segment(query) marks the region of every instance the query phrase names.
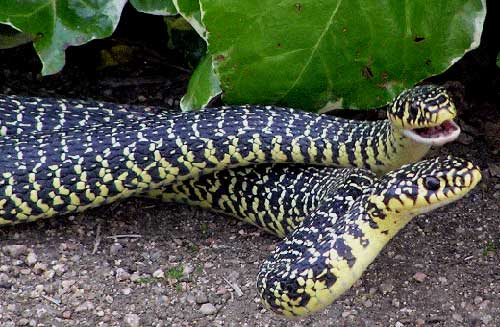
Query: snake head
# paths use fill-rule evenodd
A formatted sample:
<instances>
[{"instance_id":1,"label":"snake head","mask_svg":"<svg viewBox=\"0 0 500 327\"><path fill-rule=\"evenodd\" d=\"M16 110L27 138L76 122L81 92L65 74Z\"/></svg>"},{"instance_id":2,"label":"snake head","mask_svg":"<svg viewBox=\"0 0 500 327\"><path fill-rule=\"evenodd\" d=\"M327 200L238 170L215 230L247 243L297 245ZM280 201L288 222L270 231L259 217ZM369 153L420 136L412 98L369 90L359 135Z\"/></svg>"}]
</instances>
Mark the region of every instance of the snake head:
<instances>
[{"instance_id":1,"label":"snake head","mask_svg":"<svg viewBox=\"0 0 500 327\"><path fill-rule=\"evenodd\" d=\"M411 217L418 214L427 212L455 201L461 198L474 188L481 179L480 169L472 163L463 159L450 157L444 158L437 158L406 165L385 175L374 185L373 190L367 201L367 212L374 218L384 219L388 215L402 215Z\"/></svg>"},{"instance_id":2,"label":"snake head","mask_svg":"<svg viewBox=\"0 0 500 327\"><path fill-rule=\"evenodd\" d=\"M456 116L456 109L454 104L446 90L442 87L433 85L424 85L412 88L401 93L393 102L390 106L387 112L388 118L395 128L402 129L402 134L418 143L433 145L442 145L452 141L457 138L460 133L460 128L453 120Z\"/></svg>"}]
</instances>

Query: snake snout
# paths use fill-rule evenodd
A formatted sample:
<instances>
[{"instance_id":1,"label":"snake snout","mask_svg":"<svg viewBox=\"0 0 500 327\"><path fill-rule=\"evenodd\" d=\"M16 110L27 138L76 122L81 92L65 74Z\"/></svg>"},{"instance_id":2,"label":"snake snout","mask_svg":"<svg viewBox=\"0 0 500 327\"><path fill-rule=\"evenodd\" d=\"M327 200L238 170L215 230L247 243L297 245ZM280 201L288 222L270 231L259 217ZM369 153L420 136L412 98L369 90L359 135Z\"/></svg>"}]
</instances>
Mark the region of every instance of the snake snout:
<instances>
[{"instance_id":1,"label":"snake snout","mask_svg":"<svg viewBox=\"0 0 500 327\"><path fill-rule=\"evenodd\" d=\"M441 87L432 85L427 85L423 86L418 86L405 92L398 96L388 111L388 117L392 124L397 128L402 129L403 135L419 143L431 145L442 145L456 139L460 133L460 127L453 121L456 116L456 107L445 89Z\"/></svg>"}]
</instances>

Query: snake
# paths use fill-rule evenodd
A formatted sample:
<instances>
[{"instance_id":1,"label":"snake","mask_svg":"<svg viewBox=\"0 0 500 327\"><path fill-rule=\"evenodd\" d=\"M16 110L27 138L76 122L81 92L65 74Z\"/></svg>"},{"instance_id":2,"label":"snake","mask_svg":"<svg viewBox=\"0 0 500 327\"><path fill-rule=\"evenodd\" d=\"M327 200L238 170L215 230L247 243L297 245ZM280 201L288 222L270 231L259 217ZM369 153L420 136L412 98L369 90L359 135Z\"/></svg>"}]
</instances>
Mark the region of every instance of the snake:
<instances>
[{"instance_id":1,"label":"snake","mask_svg":"<svg viewBox=\"0 0 500 327\"><path fill-rule=\"evenodd\" d=\"M445 89L437 86L420 86L403 92L388 106L387 119L378 121L356 121L271 106L232 106L206 109L195 112L160 112L156 109L77 100L47 99L12 96L0 96L0 144L3 156L0 160L0 225L12 224L79 211L158 189L164 186L197 179L201 176L230 168L269 163L298 163L327 166L358 167L381 174L422 158L432 146L449 142L458 136L460 129L453 121L457 110Z\"/></svg>"},{"instance_id":2,"label":"snake","mask_svg":"<svg viewBox=\"0 0 500 327\"><path fill-rule=\"evenodd\" d=\"M0 225L15 224L83 210L132 196L159 197L167 201L189 202L233 215L286 239L284 244L296 243L292 255L306 249L300 238L288 240L306 227L317 236L321 235L308 221L322 212L325 202L336 203L334 209L358 208L358 218L368 214L352 201L354 196L335 201L326 201L345 188L355 191L365 185L347 182L353 176L361 176L370 188L382 194L394 185L380 183L375 176L397 169L403 164L420 160L432 145L442 145L456 138L461 130L453 121L457 110L443 87L421 86L402 92L388 107L386 121L355 121L272 106L229 106L182 113L163 112L157 108L85 101L0 95L0 146L3 155L0 159ZM324 304L323 295L291 299L301 290L308 291L300 281L319 280L323 275L294 279L299 284L283 293L284 270L280 268L277 279L271 276L275 265L287 261L288 250L282 250L262 266L258 284L263 303L274 311L286 315L302 315L319 310L318 301ZM376 232L367 229L359 235L375 257L381 249L368 241ZM444 203L449 194L443 190L426 199L426 207ZM443 177L439 164L461 161L448 159L431 165L434 178ZM356 221L356 214L347 210L339 221ZM405 167L403 181L412 180L414 166ZM366 266L345 269L341 272L359 274ZM337 249L340 258L345 258L348 247L346 242L343 250ZM358 167L342 170L318 166ZM302 273L311 270L310 263L302 266ZM399 228L393 227L387 234L393 236ZM310 244L313 250L320 243L318 239ZM480 178L474 173L474 179L466 190ZM358 194L363 203L372 201ZM357 247L348 259L356 255ZM448 173L448 179L456 177ZM467 170L478 171L467 166ZM265 182L259 186L258 180Z\"/></svg>"}]
</instances>

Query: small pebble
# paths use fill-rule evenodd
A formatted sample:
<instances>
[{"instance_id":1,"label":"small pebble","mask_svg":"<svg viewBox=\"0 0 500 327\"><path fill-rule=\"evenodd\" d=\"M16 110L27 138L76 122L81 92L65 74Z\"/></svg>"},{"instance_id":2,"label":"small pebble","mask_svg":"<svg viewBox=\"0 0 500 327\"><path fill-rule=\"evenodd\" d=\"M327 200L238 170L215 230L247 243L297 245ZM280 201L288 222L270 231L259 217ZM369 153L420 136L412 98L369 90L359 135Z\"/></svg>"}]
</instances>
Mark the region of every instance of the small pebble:
<instances>
[{"instance_id":1,"label":"small pebble","mask_svg":"<svg viewBox=\"0 0 500 327\"><path fill-rule=\"evenodd\" d=\"M45 280L49 280L53 278L55 275L55 271L51 269L49 270L48 270L43 273L43 277Z\"/></svg>"},{"instance_id":2,"label":"small pebble","mask_svg":"<svg viewBox=\"0 0 500 327\"><path fill-rule=\"evenodd\" d=\"M38 262L34 264L33 270L35 273L35 274L39 275L41 274L48 269L47 264Z\"/></svg>"},{"instance_id":3,"label":"small pebble","mask_svg":"<svg viewBox=\"0 0 500 327\"><path fill-rule=\"evenodd\" d=\"M379 285L379 289L381 293L385 295L386 294L391 292L394 288L395 287L391 284L387 283L382 283Z\"/></svg>"},{"instance_id":4,"label":"small pebble","mask_svg":"<svg viewBox=\"0 0 500 327\"><path fill-rule=\"evenodd\" d=\"M74 285L77 282L74 280L64 280L61 282L61 286L65 289L67 289Z\"/></svg>"},{"instance_id":5,"label":"small pebble","mask_svg":"<svg viewBox=\"0 0 500 327\"><path fill-rule=\"evenodd\" d=\"M27 253L28 248L24 245L19 245L15 244L13 245L6 245L2 247L2 250L4 253L12 258L18 258L22 255L26 253Z\"/></svg>"},{"instance_id":6,"label":"small pebble","mask_svg":"<svg viewBox=\"0 0 500 327\"><path fill-rule=\"evenodd\" d=\"M228 289L227 288L223 286L219 286L216 291L216 294L219 295L223 295L227 293L228 291Z\"/></svg>"},{"instance_id":7,"label":"small pebble","mask_svg":"<svg viewBox=\"0 0 500 327\"><path fill-rule=\"evenodd\" d=\"M480 303L479 308L481 310L485 310L487 307L488 309L488 307L491 302L492 301L486 300L484 300L484 301Z\"/></svg>"},{"instance_id":8,"label":"small pebble","mask_svg":"<svg viewBox=\"0 0 500 327\"><path fill-rule=\"evenodd\" d=\"M119 243L113 243L110 248L110 253L112 254L116 254L120 252L123 248L123 246Z\"/></svg>"},{"instance_id":9,"label":"small pebble","mask_svg":"<svg viewBox=\"0 0 500 327\"><path fill-rule=\"evenodd\" d=\"M130 314L130 313L125 315L124 320L125 325L129 327L136 327L140 326L140 319L138 315L136 314Z\"/></svg>"},{"instance_id":10,"label":"small pebble","mask_svg":"<svg viewBox=\"0 0 500 327\"><path fill-rule=\"evenodd\" d=\"M37 256L34 252L30 251L27 256L25 261L27 265L32 266L34 266L36 264L38 260Z\"/></svg>"},{"instance_id":11,"label":"small pebble","mask_svg":"<svg viewBox=\"0 0 500 327\"><path fill-rule=\"evenodd\" d=\"M161 269L157 269L159 270L154 271L152 275L155 278L165 278L165 274L163 270Z\"/></svg>"},{"instance_id":12,"label":"small pebble","mask_svg":"<svg viewBox=\"0 0 500 327\"><path fill-rule=\"evenodd\" d=\"M189 264L185 264L183 267L183 276L189 276L194 270L194 269L193 265Z\"/></svg>"},{"instance_id":13,"label":"small pebble","mask_svg":"<svg viewBox=\"0 0 500 327\"><path fill-rule=\"evenodd\" d=\"M459 314L458 313L454 313L453 312L452 317L455 321L461 322L463 321L463 317Z\"/></svg>"},{"instance_id":14,"label":"small pebble","mask_svg":"<svg viewBox=\"0 0 500 327\"><path fill-rule=\"evenodd\" d=\"M448 281L446 277L438 277L438 281L443 285L447 285L448 283Z\"/></svg>"},{"instance_id":15,"label":"small pebble","mask_svg":"<svg viewBox=\"0 0 500 327\"><path fill-rule=\"evenodd\" d=\"M55 273L59 276L61 276L67 269L65 265L63 264L57 264L52 267L52 268Z\"/></svg>"},{"instance_id":16,"label":"small pebble","mask_svg":"<svg viewBox=\"0 0 500 327\"><path fill-rule=\"evenodd\" d=\"M79 312L89 311L95 308L93 303L89 301L85 301L85 302L77 306L74 311L78 313Z\"/></svg>"},{"instance_id":17,"label":"small pebble","mask_svg":"<svg viewBox=\"0 0 500 327\"><path fill-rule=\"evenodd\" d=\"M130 279L130 275L125 269L121 268L117 268L115 272L115 276L117 281L125 281L129 279Z\"/></svg>"},{"instance_id":18,"label":"small pebble","mask_svg":"<svg viewBox=\"0 0 500 327\"><path fill-rule=\"evenodd\" d=\"M414 274L413 278L418 282L423 282L427 277L427 275L421 272L418 272Z\"/></svg>"},{"instance_id":19,"label":"small pebble","mask_svg":"<svg viewBox=\"0 0 500 327\"><path fill-rule=\"evenodd\" d=\"M195 296L195 302L198 304L204 304L209 302L207 295L201 292Z\"/></svg>"},{"instance_id":20,"label":"small pebble","mask_svg":"<svg viewBox=\"0 0 500 327\"><path fill-rule=\"evenodd\" d=\"M482 315L481 319L484 324L488 325L491 321L493 319L491 315L487 314L483 316Z\"/></svg>"},{"instance_id":21,"label":"small pebble","mask_svg":"<svg viewBox=\"0 0 500 327\"><path fill-rule=\"evenodd\" d=\"M9 283L9 278L7 274L3 273L0 273L0 289L10 289L12 287L12 283L10 281Z\"/></svg>"},{"instance_id":22,"label":"small pebble","mask_svg":"<svg viewBox=\"0 0 500 327\"><path fill-rule=\"evenodd\" d=\"M204 303L206 304L202 304L199 310L200 312L201 313L205 315L212 315L216 313L217 311L217 310L213 304L209 303Z\"/></svg>"},{"instance_id":23,"label":"small pebble","mask_svg":"<svg viewBox=\"0 0 500 327\"><path fill-rule=\"evenodd\" d=\"M109 295L106 295L105 297L105 301L110 304L112 304L114 301L113 297Z\"/></svg>"}]
</instances>

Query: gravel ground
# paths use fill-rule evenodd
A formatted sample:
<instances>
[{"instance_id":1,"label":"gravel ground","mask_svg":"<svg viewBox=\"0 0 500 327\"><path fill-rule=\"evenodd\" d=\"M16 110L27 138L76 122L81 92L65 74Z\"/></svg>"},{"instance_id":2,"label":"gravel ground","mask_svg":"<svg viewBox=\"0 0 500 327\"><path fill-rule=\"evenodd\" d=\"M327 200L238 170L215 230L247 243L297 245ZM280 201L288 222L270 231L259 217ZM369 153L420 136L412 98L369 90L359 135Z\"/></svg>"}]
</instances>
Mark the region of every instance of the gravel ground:
<instances>
[{"instance_id":1,"label":"gravel ground","mask_svg":"<svg viewBox=\"0 0 500 327\"><path fill-rule=\"evenodd\" d=\"M256 292L255 279L258 267L278 240L252 227L228 218L185 206L133 199L77 215L0 229L0 326L399 326L500 326L500 170L497 103L488 101L469 103L462 101L459 86L457 101L462 112L473 107L474 117L462 117L463 134L458 142L436 151L431 156L450 153L473 160L482 167L484 180L470 196L450 206L419 217L407 226L383 251L352 289L321 313L301 320L285 320L263 309ZM126 63L117 71L112 68L101 72L80 61L76 57L91 58L98 53L89 46L68 51L68 63L62 74L45 78L37 76L40 67L30 46L0 52L0 92L5 93L102 99L120 102L154 104L176 108L189 74L168 63ZM493 117L482 122L481 117Z\"/></svg>"}]
</instances>

